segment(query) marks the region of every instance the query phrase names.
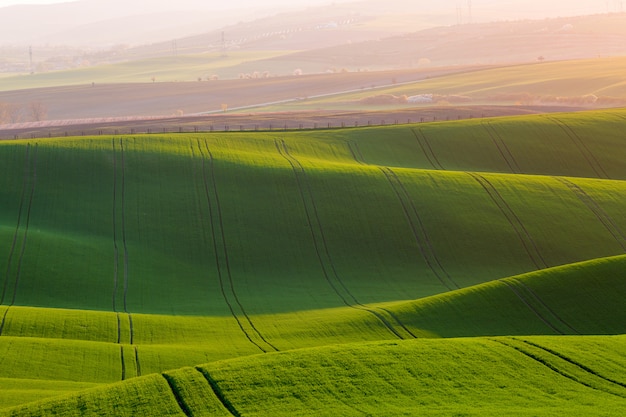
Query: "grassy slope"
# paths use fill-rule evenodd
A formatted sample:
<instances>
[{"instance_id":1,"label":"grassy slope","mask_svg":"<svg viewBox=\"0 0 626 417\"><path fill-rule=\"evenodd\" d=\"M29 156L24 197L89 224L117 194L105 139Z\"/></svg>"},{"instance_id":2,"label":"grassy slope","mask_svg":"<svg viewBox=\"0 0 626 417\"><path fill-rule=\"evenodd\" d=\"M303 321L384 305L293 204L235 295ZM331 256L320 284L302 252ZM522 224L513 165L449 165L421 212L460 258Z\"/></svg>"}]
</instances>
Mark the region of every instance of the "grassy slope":
<instances>
[{"instance_id":1,"label":"grassy slope","mask_svg":"<svg viewBox=\"0 0 626 417\"><path fill-rule=\"evenodd\" d=\"M524 302L502 282L486 282L542 268L624 253L623 180L626 174L620 160L622 111L546 117L518 118L332 132L227 134L48 140L0 143L2 180L0 220L4 303L0 347L4 352L3 375L14 377L26 400L40 398L46 380L62 380L78 384L108 383L154 372L263 352L354 342L429 336L455 336L569 333L562 320L583 334L622 333L618 298L625 292L618 274L622 259L592 265L610 278L601 281L576 266L514 279ZM585 299L565 284L578 277L580 287L597 294ZM461 287L482 285L447 295L421 299ZM483 301L489 303L495 321L484 319ZM571 308L584 302L587 319ZM42 382L31 389L17 377ZM157 378L152 389L161 389L168 381ZM17 400L5 399L4 406L15 405Z\"/></svg>"},{"instance_id":2,"label":"grassy slope","mask_svg":"<svg viewBox=\"0 0 626 417\"><path fill-rule=\"evenodd\" d=\"M334 346L238 359L153 375L68 397L45 401L7 411L12 416L52 414L75 415L100 415L115 410L116 415L229 415L228 411L235 415L347 415L377 414L394 415L420 414L435 415L495 415L505 409L517 415L535 415L556 416L565 413L592 415L614 415L626 405L624 336L616 337L530 337L518 338L423 340L387 342Z\"/></svg>"}]
</instances>

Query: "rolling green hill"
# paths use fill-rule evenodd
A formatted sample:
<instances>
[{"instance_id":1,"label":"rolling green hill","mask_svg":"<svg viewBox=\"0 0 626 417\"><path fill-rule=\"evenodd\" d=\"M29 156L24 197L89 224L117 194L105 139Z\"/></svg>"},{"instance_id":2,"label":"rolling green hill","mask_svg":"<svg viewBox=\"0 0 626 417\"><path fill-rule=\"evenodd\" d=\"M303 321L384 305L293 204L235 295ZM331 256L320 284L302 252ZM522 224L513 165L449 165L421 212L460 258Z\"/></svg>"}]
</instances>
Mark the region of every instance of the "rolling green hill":
<instances>
[{"instance_id":1,"label":"rolling green hill","mask_svg":"<svg viewBox=\"0 0 626 417\"><path fill-rule=\"evenodd\" d=\"M138 415L240 415L491 414L506 408L522 415L557 415L565 409L574 414L609 415L626 405L624 338L626 318L622 301L626 293L623 274L626 248L626 191L622 128L626 110L384 127L302 132L242 132L7 141L0 143L0 352L0 415Z\"/></svg>"}]
</instances>

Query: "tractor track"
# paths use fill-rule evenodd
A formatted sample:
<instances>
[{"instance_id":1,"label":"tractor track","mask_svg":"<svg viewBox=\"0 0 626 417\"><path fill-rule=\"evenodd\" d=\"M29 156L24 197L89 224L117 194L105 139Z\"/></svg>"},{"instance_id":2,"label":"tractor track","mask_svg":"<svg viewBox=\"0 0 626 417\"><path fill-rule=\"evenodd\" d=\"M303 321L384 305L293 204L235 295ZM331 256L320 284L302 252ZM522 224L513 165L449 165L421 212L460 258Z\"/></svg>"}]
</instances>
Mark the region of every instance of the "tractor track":
<instances>
[{"instance_id":1,"label":"tractor track","mask_svg":"<svg viewBox=\"0 0 626 417\"><path fill-rule=\"evenodd\" d=\"M269 350L280 351L266 339L256 327L244 308L235 290L231 272L221 210L214 169L213 156L205 140L204 143L204 151L200 139L197 139L197 145L202 161L202 175L206 200L209 212L209 217L211 225L211 234L214 251L216 265L222 297L227 305L232 316L247 339L264 353L268 352L268 348L261 345L269 346ZM234 302L233 304L230 299L226 290L225 278L226 276ZM207 175L207 169L206 164L207 158L209 162L210 178ZM241 319L234 306L236 304L244 320ZM245 325L246 321L251 330L247 330ZM220 232L216 232L216 225L220 227ZM218 252L218 248L221 248L222 256ZM255 341L255 337L261 340L259 342Z\"/></svg>"},{"instance_id":2,"label":"tractor track","mask_svg":"<svg viewBox=\"0 0 626 417\"><path fill-rule=\"evenodd\" d=\"M559 126L566 134L578 149L598 177L602 179L611 179L608 175L593 153L589 149L577 133L568 125L559 119L550 116L549 120L551 120Z\"/></svg>"},{"instance_id":3,"label":"tractor track","mask_svg":"<svg viewBox=\"0 0 626 417\"><path fill-rule=\"evenodd\" d=\"M165 373L162 373L161 375L167 383L180 409L185 415L185 416L192 417L193 414L184 399L183 396L176 387L175 383L172 377Z\"/></svg>"},{"instance_id":4,"label":"tractor track","mask_svg":"<svg viewBox=\"0 0 626 417\"><path fill-rule=\"evenodd\" d=\"M624 251L626 251L626 236L615 222L612 217L601 208L597 202L578 185L562 177L552 177L563 184L573 192L579 199L583 203L592 211L597 218L614 238Z\"/></svg>"},{"instance_id":5,"label":"tractor track","mask_svg":"<svg viewBox=\"0 0 626 417\"><path fill-rule=\"evenodd\" d=\"M539 269L543 269L548 267L548 265L542 256L534 240L519 218L493 185L482 175L472 172L465 172L479 183L489 196L494 203L500 210L509 223L515 231L519 239L524 247L526 252L533 263Z\"/></svg>"},{"instance_id":6,"label":"tractor track","mask_svg":"<svg viewBox=\"0 0 626 417\"><path fill-rule=\"evenodd\" d=\"M520 174L521 170L510 150L502 138L495 129L489 122L483 122L482 124L485 129L504 160L513 174Z\"/></svg>"},{"instance_id":7,"label":"tractor track","mask_svg":"<svg viewBox=\"0 0 626 417\"><path fill-rule=\"evenodd\" d=\"M21 225L21 221L27 186L30 173L30 143L28 143L26 148L24 166L24 173L22 181L22 186L16 226L7 262L7 268L5 274L5 279L4 281L2 295L0 299L0 305L4 304L5 297L8 284L10 277L11 265L17 242Z\"/></svg>"},{"instance_id":8,"label":"tractor track","mask_svg":"<svg viewBox=\"0 0 626 417\"><path fill-rule=\"evenodd\" d=\"M518 340L528 345L533 346L544 351L553 355L581 369L586 372L612 384L616 385L623 388L626 388L626 383L615 380L604 376L585 365L570 358L558 352L540 345L536 343L521 339L517 338L512 339Z\"/></svg>"},{"instance_id":9,"label":"tractor track","mask_svg":"<svg viewBox=\"0 0 626 417\"><path fill-rule=\"evenodd\" d=\"M496 339L488 339L494 342L500 344L514 350L532 360L547 368L561 376L585 387L611 395L623 398L626 398L626 393L620 394L603 389L593 385L589 382L583 380L575 375L573 375L535 353L509 342L509 343ZM511 338L511 340L527 346L533 347L549 354L553 357L564 361L591 376L617 385L623 389L623 385L612 380L608 380L600 376L586 367L544 348L538 345L514 338Z\"/></svg>"},{"instance_id":10,"label":"tractor track","mask_svg":"<svg viewBox=\"0 0 626 417\"><path fill-rule=\"evenodd\" d=\"M413 203L406 188L397 175L390 167L376 166L385 176L399 200L416 242L421 254L429 268L435 275L441 284L452 291L453 287L460 288L456 282L451 277L441 264L433 248L421 218L417 212L417 209ZM348 142L348 147L356 162L362 165L372 166L365 161L358 145L353 142ZM424 238L422 239L415 226L416 222L418 224ZM412 212L417 221L413 221L410 214ZM439 266L439 273L434 265ZM442 277L445 276L449 283ZM427 253L430 253L430 258Z\"/></svg>"},{"instance_id":11,"label":"tractor track","mask_svg":"<svg viewBox=\"0 0 626 417\"><path fill-rule=\"evenodd\" d=\"M30 153L27 149L25 176L23 180L22 192L18 217L18 221L9 257L2 297L2 302L4 302L6 286L10 278L10 270L15 250L17 238L21 224L22 213L26 195L24 191L28 188L27 184L27 177L30 177L30 188L26 210L26 218L24 223L22 241L19 250L16 271L11 300L3 315L0 325L0 336L2 335L10 307L14 306L16 300L18 287L20 282L23 258L25 253L31 216L32 206L37 180L37 144L35 144L32 154L32 170L29 165L30 161Z\"/></svg>"},{"instance_id":12,"label":"tractor track","mask_svg":"<svg viewBox=\"0 0 626 417\"><path fill-rule=\"evenodd\" d=\"M520 280L509 278L501 279L499 281L507 286L526 307L536 315L542 322L556 333L560 335L572 334L563 331L552 321L556 321L559 322L576 334L580 334L578 331L562 319L529 288ZM546 310L547 314L541 313L541 309ZM547 315L552 316L552 320L547 317ZM538 303L540 305L534 305L534 302ZM523 296L526 291L527 296Z\"/></svg>"},{"instance_id":13,"label":"tractor track","mask_svg":"<svg viewBox=\"0 0 626 417\"><path fill-rule=\"evenodd\" d=\"M317 208L310 185L306 177L306 173L303 167L297 159L290 154L284 140L275 140L275 145L279 154L289 163L293 171L303 204L312 240L318 260L324 276L328 284L347 307L367 312L379 320L384 326L384 327L401 340L405 338L399 332L382 313L360 303L347 287L337 272L329 252L328 247L319 216ZM381 309L392 317L412 338L417 337L405 327L396 316L387 310ZM338 285L335 284L331 278L331 273L334 278ZM345 295L340 291L339 287L343 289ZM316 230L319 235L317 237Z\"/></svg>"},{"instance_id":14,"label":"tractor track","mask_svg":"<svg viewBox=\"0 0 626 417\"><path fill-rule=\"evenodd\" d=\"M205 378L212 390L214 394L224 407L232 416L237 417L241 417L241 415L234 406L225 396L219 385L206 369L198 367L194 368Z\"/></svg>"},{"instance_id":15,"label":"tractor track","mask_svg":"<svg viewBox=\"0 0 626 417\"><path fill-rule=\"evenodd\" d=\"M431 165L435 170L445 170L445 169L438 159L431 146L427 138L420 127L417 133L414 128L410 128L424 154Z\"/></svg>"},{"instance_id":16,"label":"tractor track","mask_svg":"<svg viewBox=\"0 0 626 417\"><path fill-rule=\"evenodd\" d=\"M442 265L431 243L422 221L415 206L411 200L405 187L392 169L388 167L378 167L385 176L395 193L403 208L404 213L420 251L428 266L442 284L449 290L459 289L460 287L451 277ZM421 233L418 232L418 228Z\"/></svg>"}]
</instances>

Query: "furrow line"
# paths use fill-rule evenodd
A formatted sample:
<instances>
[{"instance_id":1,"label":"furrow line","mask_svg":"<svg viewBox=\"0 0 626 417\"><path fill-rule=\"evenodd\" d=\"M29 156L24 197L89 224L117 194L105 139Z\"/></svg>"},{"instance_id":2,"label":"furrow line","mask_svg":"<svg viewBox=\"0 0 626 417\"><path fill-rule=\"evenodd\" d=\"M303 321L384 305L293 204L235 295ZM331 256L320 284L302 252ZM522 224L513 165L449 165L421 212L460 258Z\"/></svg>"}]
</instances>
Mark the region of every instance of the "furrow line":
<instances>
[{"instance_id":1,"label":"furrow line","mask_svg":"<svg viewBox=\"0 0 626 417\"><path fill-rule=\"evenodd\" d=\"M410 197L406 188L392 169L388 167L379 167L385 176L400 201L417 243L423 256L429 267L437 277L442 284L451 290L455 287L459 289L460 287L450 276L441 263L431 243L422 220L417 210ZM418 234L417 228L422 232Z\"/></svg>"},{"instance_id":2,"label":"furrow line","mask_svg":"<svg viewBox=\"0 0 626 417\"><path fill-rule=\"evenodd\" d=\"M516 296L519 300L523 302L528 308L530 310L545 324L553 330L558 334L563 335L564 333L556 327L548 320L527 300L518 290L513 284L505 279L498 280L506 285Z\"/></svg>"},{"instance_id":3,"label":"furrow line","mask_svg":"<svg viewBox=\"0 0 626 417\"><path fill-rule=\"evenodd\" d=\"M174 382L172 378L165 373L161 374L166 381L179 407L184 414L189 417L192 417L192 413L189 407L186 403L183 397L176 387Z\"/></svg>"},{"instance_id":4,"label":"furrow line","mask_svg":"<svg viewBox=\"0 0 626 417\"><path fill-rule=\"evenodd\" d=\"M422 129L418 129L419 134L412 127L411 131L415 137L419 145L427 159L434 169L439 170L446 170L439 161Z\"/></svg>"},{"instance_id":5,"label":"furrow line","mask_svg":"<svg viewBox=\"0 0 626 417\"><path fill-rule=\"evenodd\" d=\"M356 161L361 165L368 166L372 166L366 162L359 148L357 143L348 141L347 144L351 153ZM382 307L373 307L387 314L396 321L396 323L408 333L413 339L418 337L409 329L405 325L394 313Z\"/></svg>"},{"instance_id":6,"label":"furrow line","mask_svg":"<svg viewBox=\"0 0 626 417\"><path fill-rule=\"evenodd\" d=\"M22 181L22 187L17 221L13 239L8 258L7 265L3 287L2 295L0 299L0 305L4 304L5 296L9 280L12 261L18 237L21 224L22 213L25 199L27 185L30 174L30 143L28 143L26 148L24 166L24 173ZM1 333L1 326L0 328L0 335Z\"/></svg>"},{"instance_id":7,"label":"furrow line","mask_svg":"<svg viewBox=\"0 0 626 417\"><path fill-rule=\"evenodd\" d=\"M276 140L275 144L278 151L281 156L286 159L292 168L304 207L316 254L325 279L333 290L339 297L346 306L367 312L375 317L392 333L400 339L405 339L382 314L360 303L356 298L349 290L337 272L329 252L328 247L319 216L317 208L310 185L306 178L306 173L303 167L298 160L289 153L285 142ZM346 293L345 297L333 282L329 269L336 281ZM346 296L352 299L353 302L349 302ZM412 333L405 328L406 331L414 337ZM317 237L315 231L319 232L319 237ZM311 202L307 202L307 196L310 201ZM315 220L315 227L313 224Z\"/></svg>"},{"instance_id":8,"label":"furrow line","mask_svg":"<svg viewBox=\"0 0 626 417\"><path fill-rule=\"evenodd\" d=\"M552 117L548 119L556 123L566 134L571 140L589 164L598 177L598 178L611 179L608 175L593 153L588 148L585 143L571 127L557 118Z\"/></svg>"},{"instance_id":9,"label":"furrow line","mask_svg":"<svg viewBox=\"0 0 626 417\"><path fill-rule=\"evenodd\" d=\"M219 213L214 212L218 210L213 207L213 201L210 190L208 177L206 171L206 157L202 148L200 139L197 139L197 146L202 162L202 176L206 200L209 213L209 219L211 226L211 235L217 272L222 296L232 316L236 321L241 331L249 341L265 354L267 351L263 346L254 340L252 336L246 329L235 309L227 294L225 283L225 273L223 270L222 261L218 252L218 247L221 246L223 251L226 251L225 242L218 243L218 235L215 229L217 224L216 219ZM211 171L213 165L212 154L209 152L208 156L211 163Z\"/></svg>"},{"instance_id":10,"label":"furrow line","mask_svg":"<svg viewBox=\"0 0 626 417\"><path fill-rule=\"evenodd\" d=\"M210 163L211 182L214 193L217 212L217 216L220 228L225 264L231 291L234 298L242 313L251 327L261 340L275 351L279 351L279 349L269 342L256 327L243 306L234 287L234 282L231 271L227 243L225 233L225 229L223 223L223 219L217 186L217 182L215 176L215 172L212 153L211 152L206 141L204 143Z\"/></svg>"},{"instance_id":11,"label":"furrow line","mask_svg":"<svg viewBox=\"0 0 626 417\"><path fill-rule=\"evenodd\" d=\"M518 279L514 278L507 279L515 283L520 287L521 287L528 293L560 323L571 330L574 334L582 334L563 319L551 308L529 287L522 281Z\"/></svg>"},{"instance_id":12,"label":"furrow line","mask_svg":"<svg viewBox=\"0 0 626 417\"><path fill-rule=\"evenodd\" d=\"M124 354L124 346L120 344L120 350L121 370L121 379L123 382L126 378L126 370Z\"/></svg>"},{"instance_id":13,"label":"furrow line","mask_svg":"<svg viewBox=\"0 0 626 417\"><path fill-rule=\"evenodd\" d=\"M515 231L530 258L538 269L543 269L548 267L548 265L542 256L535 242L521 221L490 181L481 175L471 172L465 172L477 181L487 193L508 221Z\"/></svg>"},{"instance_id":14,"label":"furrow line","mask_svg":"<svg viewBox=\"0 0 626 417\"><path fill-rule=\"evenodd\" d=\"M594 214L607 230L614 238L622 248L626 252L626 236L608 213L603 210L595 200L580 187L576 184L562 177L553 177L571 190Z\"/></svg>"},{"instance_id":15,"label":"furrow line","mask_svg":"<svg viewBox=\"0 0 626 417\"><path fill-rule=\"evenodd\" d=\"M113 235L114 257L114 272L113 270L114 287L112 295L112 308L114 312L117 312L116 300L118 285L118 277L119 249L117 243L117 155L115 139L112 139L112 146L113 150L112 154L113 158L113 196L112 213Z\"/></svg>"},{"instance_id":16,"label":"furrow line","mask_svg":"<svg viewBox=\"0 0 626 417\"><path fill-rule=\"evenodd\" d=\"M31 186L27 209L22 243L18 260L13 294L10 305L11 307L15 304L19 282L21 277L21 271L23 259L25 252L29 228L30 222L32 205L37 181L37 157L38 145L36 144L33 152L32 167L32 177Z\"/></svg>"},{"instance_id":17,"label":"furrow line","mask_svg":"<svg viewBox=\"0 0 626 417\"><path fill-rule=\"evenodd\" d=\"M235 417L241 417L241 415L234 406L231 401L227 399L217 382L213 378L207 370L199 367L194 368L206 379L214 394L228 412Z\"/></svg>"},{"instance_id":18,"label":"furrow line","mask_svg":"<svg viewBox=\"0 0 626 417\"><path fill-rule=\"evenodd\" d=\"M129 271L128 250L126 230L126 178L126 167L124 143L122 138L120 138L121 171L121 228L123 252L123 284L123 310L128 315L129 323L129 341L132 346L134 339L134 328L131 314L128 310L127 303L127 299L129 279Z\"/></svg>"},{"instance_id":19,"label":"furrow line","mask_svg":"<svg viewBox=\"0 0 626 417\"><path fill-rule=\"evenodd\" d=\"M603 389L594 386L589 383L578 378L563 370L532 352L530 352L518 346L508 344L500 340L494 339L489 339L492 341L500 344L512 349L546 367L552 371L576 383L597 391L623 398L626 398L626 395L622 395Z\"/></svg>"},{"instance_id":20,"label":"furrow line","mask_svg":"<svg viewBox=\"0 0 626 417\"><path fill-rule=\"evenodd\" d=\"M496 146L499 152L509 167L512 173L517 174L521 173L519 166L516 161L505 142L492 125L488 122L483 122L482 124L489 135L493 142Z\"/></svg>"},{"instance_id":21,"label":"furrow line","mask_svg":"<svg viewBox=\"0 0 626 417\"><path fill-rule=\"evenodd\" d=\"M141 376L141 369L138 351L138 347L136 346L134 346L134 350L136 367L136 376L139 377Z\"/></svg>"},{"instance_id":22,"label":"furrow line","mask_svg":"<svg viewBox=\"0 0 626 417\"><path fill-rule=\"evenodd\" d=\"M533 346L544 351L553 355L571 364L592 375L610 383L617 385L623 388L626 388L626 383L621 382L604 376L583 364L580 363L558 352L546 347L540 345L536 343L521 339L517 338L512 339L518 340L528 345Z\"/></svg>"}]
</instances>

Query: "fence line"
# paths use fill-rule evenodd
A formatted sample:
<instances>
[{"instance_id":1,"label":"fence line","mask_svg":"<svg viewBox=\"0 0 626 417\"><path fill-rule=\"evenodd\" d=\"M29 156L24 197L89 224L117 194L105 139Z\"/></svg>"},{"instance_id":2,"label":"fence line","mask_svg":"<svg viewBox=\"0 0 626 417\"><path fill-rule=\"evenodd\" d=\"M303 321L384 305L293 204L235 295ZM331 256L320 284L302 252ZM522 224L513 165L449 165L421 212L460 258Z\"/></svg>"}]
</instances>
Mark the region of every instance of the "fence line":
<instances>
[{"instance_id":1,"label":"fence line","mask_svg":"<svg viewBox=\"0 0 626 417\"><path fill-rule=\"evenodd\" d=\"M385 119L361 121L362 119L351 122L343 121L321 122L312 122L308 124L300 122L270 122L263 124L252 122L244 124L236 122L232 124L226 123L219 124L213 123L205 125L185 125L175 124L168 126L153 127L148 126L122 127L104 127L76 129L51 128L46 130L39 128L35 132L23 131L15 134L9 131L3 132L0 128L0 139L6 140L31 139L59 137L99 136L108 135L126 135L168 133L195 133L228 132L238 131L243 132L266 131L299 131L322 130L398 125L467 119L474 119L473 114L466 117L459 115L455 119L448 116L444 118L433 117L403 120L395 119L391 122ZM484 118L484 113L479 117Z\"/></svg>"}]
</instances>

